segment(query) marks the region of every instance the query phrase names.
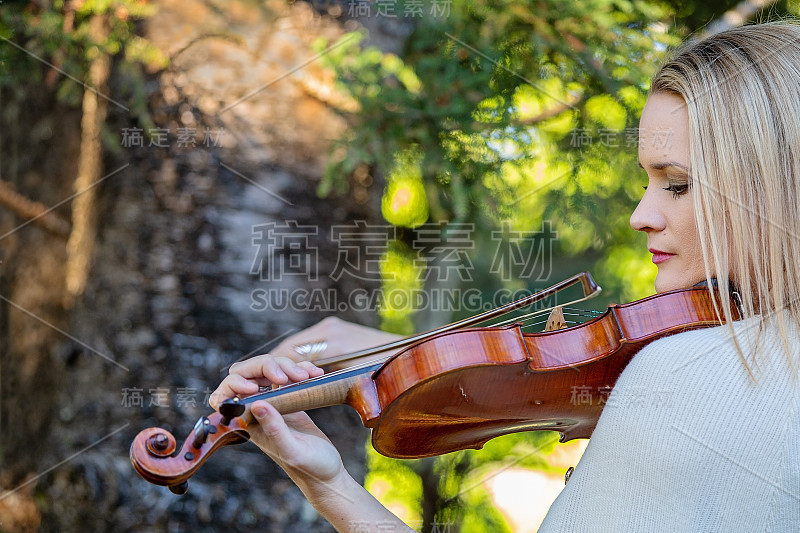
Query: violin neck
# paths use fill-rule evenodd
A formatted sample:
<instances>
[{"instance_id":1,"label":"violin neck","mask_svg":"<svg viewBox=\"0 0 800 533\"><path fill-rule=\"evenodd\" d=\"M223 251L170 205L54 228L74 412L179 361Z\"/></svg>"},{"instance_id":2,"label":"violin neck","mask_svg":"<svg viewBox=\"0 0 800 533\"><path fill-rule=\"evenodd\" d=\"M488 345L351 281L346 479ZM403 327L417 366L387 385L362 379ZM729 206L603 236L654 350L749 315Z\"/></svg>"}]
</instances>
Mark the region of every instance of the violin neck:
<instances>
[{"instance_id":1,"label":"violin neck","mask_svg":"<svg viewBox=\"0 0 800 533\"><path fill-rule=\"evenodd\" d=\"M266 400L282 414L286 414L335 405L346 404L356 409L365 425L380 414L380 408L374 383L371 377L373 372L382 366L383 362L363 365L334 372L312 379L284 386L244 398L240 402L247 406L258 400Z\"/></svg>"}]
</instances>

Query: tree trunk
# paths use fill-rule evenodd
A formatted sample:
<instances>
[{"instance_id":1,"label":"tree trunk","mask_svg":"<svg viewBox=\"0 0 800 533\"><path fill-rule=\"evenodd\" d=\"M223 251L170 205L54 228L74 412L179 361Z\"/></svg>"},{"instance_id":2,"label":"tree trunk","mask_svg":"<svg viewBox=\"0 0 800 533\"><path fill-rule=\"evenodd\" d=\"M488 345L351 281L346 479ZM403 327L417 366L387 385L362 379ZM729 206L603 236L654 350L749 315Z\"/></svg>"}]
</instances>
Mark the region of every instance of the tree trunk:
<instances>
[{"instance_id":1,"label":"tree trunk","mask_svg":"<svg viewBox=\"0 0 800 533\"><path fill-rule=\"evenodd\" d=\"M107 112L107 100L103 95L108 91L107 84L110 72L110 57L103 51L95 47L97 56L91 60L88 76L88 86L84 90L82 106L82 130L80 151L78 157L78 171L74 185L76 196L72 203L72 229L67 245L66 282L67 290L66 306L71 307L75 297L81 294L85 288L91 264L96 230L95 225L95 183L102 178L103 162L102 131ZM109 31L106 15L96 15L91 16L89 36L94 43L104 43L108 37Z\"/></svg>"}]
</instances>

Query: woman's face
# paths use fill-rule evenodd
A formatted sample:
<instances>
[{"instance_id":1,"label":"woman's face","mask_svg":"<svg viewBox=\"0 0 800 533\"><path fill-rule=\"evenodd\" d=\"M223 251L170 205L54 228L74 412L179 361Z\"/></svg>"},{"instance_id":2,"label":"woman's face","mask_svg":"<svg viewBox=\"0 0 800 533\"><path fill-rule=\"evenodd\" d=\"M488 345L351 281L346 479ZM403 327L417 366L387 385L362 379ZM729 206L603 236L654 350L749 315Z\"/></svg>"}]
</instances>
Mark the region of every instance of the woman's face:
<instances>
[{"instance_id":1,"label":"woman's face","mask_svg":"<svg viewBox=\"0 0 800 533\"><path fill-rule=\"evenodd\" d=\"M655 285L656 292L662 292L691 286L705 279L705 274L689 181L689 122L686 106L682 98L674 94L658 93L649 96L641 117L639 133L639 162L648 175L648 182L644 195L631 216L630 223L633 228L646 233L648 248L658 269Z\"/></svg>"}]
</instances>

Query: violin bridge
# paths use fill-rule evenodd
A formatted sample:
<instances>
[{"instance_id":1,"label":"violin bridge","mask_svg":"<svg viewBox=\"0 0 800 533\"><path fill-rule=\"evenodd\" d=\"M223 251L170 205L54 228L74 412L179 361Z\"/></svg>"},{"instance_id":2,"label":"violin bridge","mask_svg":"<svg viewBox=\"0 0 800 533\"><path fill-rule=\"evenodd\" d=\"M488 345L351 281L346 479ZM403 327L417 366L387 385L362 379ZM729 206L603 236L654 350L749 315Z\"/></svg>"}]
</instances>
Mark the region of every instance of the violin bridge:
<instances>
[{"instance_id":1,"label":"violin bridge","mask_svg":"<svg viewBox=\"0 0 800 533\"><path fill-rule=\"evenodd\" d=\"M563 311L561 306L556 306L551 312L548 318L544 331L553 331L566 328L567 326Z\"/></svg>"}]
</instances>

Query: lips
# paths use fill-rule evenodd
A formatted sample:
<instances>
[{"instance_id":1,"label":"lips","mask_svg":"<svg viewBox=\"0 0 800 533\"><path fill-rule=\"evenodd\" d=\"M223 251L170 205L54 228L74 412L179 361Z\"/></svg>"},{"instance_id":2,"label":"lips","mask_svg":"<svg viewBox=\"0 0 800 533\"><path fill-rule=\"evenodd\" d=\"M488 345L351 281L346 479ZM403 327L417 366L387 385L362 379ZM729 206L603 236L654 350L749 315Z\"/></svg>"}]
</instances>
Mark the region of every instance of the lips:
<instances>
[{"instance_id":1,"label":"lips","mask_svg":"<svg viewBox=\"0 0 800 533\"><path fill-rule=\"evenodd\" d=\"M663 262L667 260L676 255L677 254L673 254L654 249L648 249L653 254L652 261L655 265Z\"/></svg>"}]
</instances>

